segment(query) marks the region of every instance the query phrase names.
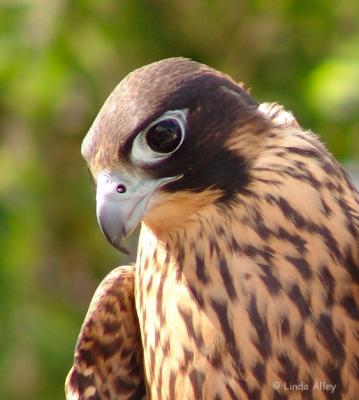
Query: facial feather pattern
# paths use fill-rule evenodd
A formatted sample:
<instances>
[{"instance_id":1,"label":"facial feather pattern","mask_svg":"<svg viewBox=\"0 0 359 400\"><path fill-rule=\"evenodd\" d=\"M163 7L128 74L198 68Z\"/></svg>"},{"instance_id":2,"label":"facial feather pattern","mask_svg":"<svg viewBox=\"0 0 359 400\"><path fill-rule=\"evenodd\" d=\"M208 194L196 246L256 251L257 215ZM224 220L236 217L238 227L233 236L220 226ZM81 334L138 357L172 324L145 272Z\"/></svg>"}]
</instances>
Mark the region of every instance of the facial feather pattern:
<instances>
[{"instance_id":1,"label":"facial feather pattern","mask_svg":"<svg viewBox=\"0 0 359 400\"><path fill-rule=\"evenodd\" d=\"M121 239L142 222L136 265L131 273L134 281L129 289L136 306L117 316L114 327L130 320L140 339L131 342L134 364L129 362L120 350L127 347L129 330L111 329L107 333L116 337L117 344L109 354L87 346L109 339L105 336L80 333L72 375L66 383L70 399L140 399L145 385L147 399L247 399L254 400L297 399L359 399L359 196L348 176L315 135L301 129L294 117L277 104L258 104L243 88L229 77L204 65L183 58L173 58L154 63L134 71L119 84L105 103L83 143L82 152L97 182L97 215L102 230L111 244L122 250ZM101 300L91 307L85 323L94 319L105 322L111 312L105 307L108 291ZM102 376L85 384L84 376ZM80 350L85 342L87 351L86 358ZM133 379L133 364L138 377ZM111 389L103 390L104 385L110 385Z\"/></svg>"}]
</instances>

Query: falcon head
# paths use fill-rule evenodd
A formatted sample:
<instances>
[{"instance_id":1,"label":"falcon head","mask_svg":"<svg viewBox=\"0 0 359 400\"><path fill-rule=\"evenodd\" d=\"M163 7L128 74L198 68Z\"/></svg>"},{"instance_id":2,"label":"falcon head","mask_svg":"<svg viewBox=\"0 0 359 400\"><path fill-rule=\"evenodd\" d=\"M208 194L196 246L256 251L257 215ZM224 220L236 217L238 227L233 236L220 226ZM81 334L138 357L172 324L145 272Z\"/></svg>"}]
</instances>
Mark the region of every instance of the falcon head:
<instances>
[{"instance_id":1,"label":"falcon head","mask_svg":"<svg viewBox=\"0 0 359 400\"><path fill-rule=\"evenodd\" d=\"M130 234L142 220L157 234L191 222L191 218L200 210L213 204L230 203L237 193L245 189L250 180L249 168L263 140L261 133L267 131L270 121L243 87L228 76L206 66L184 58L171 58L150 64L132 72L116 87L103 106L83 142L82 152L97 183L97 218L103 232L112 245L121 250L125 250L121 245L122 238Z\"/></svg>"}]
</instances>

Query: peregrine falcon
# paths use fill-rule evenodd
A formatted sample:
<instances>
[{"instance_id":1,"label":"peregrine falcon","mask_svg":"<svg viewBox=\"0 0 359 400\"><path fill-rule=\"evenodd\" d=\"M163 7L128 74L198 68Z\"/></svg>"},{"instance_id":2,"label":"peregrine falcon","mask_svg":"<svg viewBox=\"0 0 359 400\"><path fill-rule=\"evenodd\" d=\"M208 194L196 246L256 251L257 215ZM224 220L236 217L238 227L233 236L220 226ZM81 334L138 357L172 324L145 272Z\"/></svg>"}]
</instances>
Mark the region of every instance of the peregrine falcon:
<instances>
[{"instance_id":1,"label":"peregrine falcon","mask_svg":"<svg viewBox=\"0 0 359 400\"><path fill-rule=\"evenodd\" d=\"M82 152L96 181L97 218L104 235L115 248L126 252L121 241L141 223L136 265L115 269L101 284L92 302L77 343L74 364L67 378L66 389L68 399L186 399L225 400L328 399L359 400L359 196L349 177L316 136L300 127L293 115L277 104L258 104L244 88L230 77L207 66L184 58L170 58L137 69L120 82L104 104L83 143Z\"/></svg>"}]
</instances>

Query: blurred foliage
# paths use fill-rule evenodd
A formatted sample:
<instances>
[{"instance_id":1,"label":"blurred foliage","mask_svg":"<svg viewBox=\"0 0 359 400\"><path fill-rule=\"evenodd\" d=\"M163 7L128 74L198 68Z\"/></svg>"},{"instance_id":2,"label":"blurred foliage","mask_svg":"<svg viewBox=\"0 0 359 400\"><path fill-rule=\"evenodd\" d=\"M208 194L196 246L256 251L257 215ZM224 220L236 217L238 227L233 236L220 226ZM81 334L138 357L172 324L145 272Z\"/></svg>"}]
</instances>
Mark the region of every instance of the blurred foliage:
<instances>
[{"instance_id":1,"label":"blurred foliage","mask_svg":"<svg viewBox=\"0 0 359 400\"><path fill-rule=\"evenodd\" d=\"M105 242L97 226L94 211L94 192L79 152L81 141L101 105L114 86L132 69L158 59L181 55L209 64L230 74L250 87L253 95L261 101L278 101L293 111L302 125L320 133L332 152L342 161L359 159L359 2L355 0L292 1L288 0L183 0L179 1L153 0L0 0L0 318L0 399L63 399L64 378L71 364L76 337L93 291L101 278L117 264L127 262ZM133 239L130 245L134 255L136 244Z\"/></svg>"}]
</instances>

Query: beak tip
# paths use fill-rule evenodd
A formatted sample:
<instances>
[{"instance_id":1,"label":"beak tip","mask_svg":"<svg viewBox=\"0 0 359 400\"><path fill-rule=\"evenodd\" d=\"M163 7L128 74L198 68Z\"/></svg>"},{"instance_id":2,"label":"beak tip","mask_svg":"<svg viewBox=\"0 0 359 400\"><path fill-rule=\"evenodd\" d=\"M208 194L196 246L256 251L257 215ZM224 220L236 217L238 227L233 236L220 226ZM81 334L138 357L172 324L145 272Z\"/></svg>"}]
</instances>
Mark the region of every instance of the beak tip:
<instances>
[{"instance_id":1,"label":"beak tip","mask_svg":"<svg viewBox=\"0 0 359 400\"><path fill-rule=\"evenodd\" d=\"M129 250L124 246L122 245L120 240L116 240L116 238L110 239L105 233L105 236L109 242L110 242L112 246L122 253L126 255L130 255L131 254Z\"/></svg>"},{"instance_id":2,"label":"beak tip","mask_svg":"<svg viewBox=\"0 0 359 400\"><path fill-rule=\"evenodd\" d=\"M122 253L129 256L130 255L131 255L130 251L124 246L123 246L119 244L119 245L116 246L117 249Z\"/></svg>"},{"instance_id":3,"label":"beak tip","mask_svg":"<svg viewBox=\"0 0 359 400\"><path fill-rule=\"evenodd\" d=\"M101 222L100 224L101 230L103 233L105 237L113 247L120 251L122 253L126 255L131 255L130 251L124 246L121 243L118 237L111 237L106 230L102 228Z\"/></svg>"}]
</instances>

